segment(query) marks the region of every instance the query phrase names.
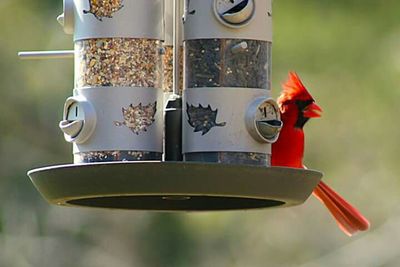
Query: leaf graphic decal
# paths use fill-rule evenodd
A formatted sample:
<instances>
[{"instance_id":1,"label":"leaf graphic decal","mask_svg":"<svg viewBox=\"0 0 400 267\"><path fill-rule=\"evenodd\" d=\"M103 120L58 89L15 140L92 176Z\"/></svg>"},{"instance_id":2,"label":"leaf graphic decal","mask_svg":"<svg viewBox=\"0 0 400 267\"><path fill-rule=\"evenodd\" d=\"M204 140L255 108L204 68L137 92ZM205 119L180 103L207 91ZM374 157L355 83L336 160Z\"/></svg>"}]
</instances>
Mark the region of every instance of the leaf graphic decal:
<instances>
[{"instance_id":1,"label":"leaf graphic decal","mask_svg":"<svg viewBox=\"0 0 400 267\"><path fill-rule=\"evenodd\" d=\"M129 128L134 134L139 135L140 132L146 132L148 127L154 123L155 118L157 102L156 102L143 106L141 102L138 106L134 106L131 103L128 108L122 108L122 113L124 120L124 122L114 121L114 125L119 127L120 126L125 126Z\"/></svg>"},{"instance_id":2,"label":"leaf graphic decal","mask_svg":"<svg viewBox=\"0 0 400 267\"><path fill-rule=\"evenodd\" d=\"M216 121L218 110L219 109L212 110L211 106L209 104L207 107L203 107L200 103L198 107L185 103L187 104L187 108L188 122L190 126L194 128L194 132L202 132L202 136L209 132L211 128L216 127L222 127L226 125L226 122L217 123Z\"/></svg>"},{"instance_id":3,"label":"leaf graphic decal","mask_svg":"<svg viewBox=\"0 0 400 267\"><path fill-rule=\"evenodd\" d=\"M90 13L90 14L94 15L97 20L102 21L103 17L112 18L114 13L118 11L124 7L122 3L123 3L123 0L89 0L89 6L90 6L89 10L83 10L83 13L86 14Z\"/></svg>"}]
</instances>

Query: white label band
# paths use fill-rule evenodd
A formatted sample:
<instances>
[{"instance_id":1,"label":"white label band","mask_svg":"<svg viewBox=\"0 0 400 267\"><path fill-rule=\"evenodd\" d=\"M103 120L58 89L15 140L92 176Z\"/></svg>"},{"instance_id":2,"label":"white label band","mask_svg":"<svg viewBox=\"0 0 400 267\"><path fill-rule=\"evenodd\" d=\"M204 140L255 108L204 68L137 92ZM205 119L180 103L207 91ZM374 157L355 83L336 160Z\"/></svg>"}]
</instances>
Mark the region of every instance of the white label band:
<instances>
[{"instance_id":1,"label":"white label band","mask_svg":"<svg viewBox=\"0 0 400 267\"><path fill-rule=\"evenodd\" d=\"M192 88L184 90L183 101L183 153L202 152L239 152L270 153L271 148L270 144L261 143L255 140L248 132L245 121L246 112L252 102L258 97L264 96L269 97L270 90L247 88L219 88Z\"/></svg>"}]
</instances>

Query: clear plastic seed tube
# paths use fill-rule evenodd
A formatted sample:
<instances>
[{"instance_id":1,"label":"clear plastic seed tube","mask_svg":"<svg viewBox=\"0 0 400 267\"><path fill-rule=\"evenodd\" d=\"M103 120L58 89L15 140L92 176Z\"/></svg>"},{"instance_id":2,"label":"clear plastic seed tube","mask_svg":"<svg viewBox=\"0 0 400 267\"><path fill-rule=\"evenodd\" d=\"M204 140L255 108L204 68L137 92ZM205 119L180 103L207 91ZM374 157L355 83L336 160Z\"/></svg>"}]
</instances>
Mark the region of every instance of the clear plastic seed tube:
<instances>
[{"instance_id":1,"label":"clear plastic seed tube","mask_svg":"<svg viewBox=\"0 0 400 267\"><path fill-rule=\"evenodd\" d=\"M271 53L272 43L267 41L236 39L196 39L184 41L185 65L185 88L213 88L217 91L219 87L236 87L252 89L260 89L271 90ZM262 166L270 166L270 154L266 153L232 152L204 152L186 153L184 156L185 161L213 162L231 164L242 164Z\"/></svg>"},{"instance_id":2,"label":"clear plastic seed tube","mask_svg":"<svg viewBox=\"0 0 400 267\"><path fill-rule=\"evenodd\" d=\"M73 143L74 163L83 163L117 161L162 160L163 74L163 14L164 0L65 0L62 20L65 32L74 36L74 88L73 97L67 99L64 109L64 117L60 127L67 141Z\"/></svg>"},{"instance_id":3,"label":"clear plastic seed tube","mask_svg":"<svg viewBox=\"0 0 400 267\"><path fill-rule=\"evenodd\" d=\"M127 38L98 38L75 41L75 88L110 87L110 91L115 87L132 87L132 91L139 87L161 88L162 84L162 60L160 51L162 43L158 40ZM158 160L162 160L162 153L145 151L115 151L100 151L80 152L74 154L74 163L104 162L113 161L129 161ZM145 111L137 115L137 107L125 107L124 118L128 124L133 117L139 117L141 121L153 119L154 114L148 114L149 118L143 118L143 116L147 116Z\"/></svg>"}]
</instances>

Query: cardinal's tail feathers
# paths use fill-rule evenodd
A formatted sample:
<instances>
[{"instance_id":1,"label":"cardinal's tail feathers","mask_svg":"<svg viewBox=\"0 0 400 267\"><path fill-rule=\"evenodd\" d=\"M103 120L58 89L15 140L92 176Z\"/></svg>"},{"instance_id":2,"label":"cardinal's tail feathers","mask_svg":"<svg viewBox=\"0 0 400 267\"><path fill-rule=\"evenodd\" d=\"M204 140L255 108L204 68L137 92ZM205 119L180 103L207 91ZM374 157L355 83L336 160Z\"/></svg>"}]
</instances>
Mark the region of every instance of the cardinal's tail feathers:
<instances>
[{"instance_id":1,"label":"cardinal's tail feathers","mask_svg":"<svg viewBox=\"0 0 400 267\"><path fill-rule=\"evenodd\" d=\"M369 229L370 225L369 221L353 206L344 199L330 187L326 184L324 182L320 181L319 186L324 192L347 217L351 220L353 225L360 231L365 231Z\"/></svg>"},{"instance_id":2,"label":"cardinal's tail feathers","mask_svg":"<svg viewBox=\"0 0 400 267\"><path fill-rule=\"evenodd\" d=\"M331 214L335 219L339 227L343 232L349 236L351 236L357 232L358 232L358 230L353 224L350 218L343 213L343 212L327 194L323 191L319 185L313 191L314 196L322 202L330 212Z\"/></svg>"}]
</instances>

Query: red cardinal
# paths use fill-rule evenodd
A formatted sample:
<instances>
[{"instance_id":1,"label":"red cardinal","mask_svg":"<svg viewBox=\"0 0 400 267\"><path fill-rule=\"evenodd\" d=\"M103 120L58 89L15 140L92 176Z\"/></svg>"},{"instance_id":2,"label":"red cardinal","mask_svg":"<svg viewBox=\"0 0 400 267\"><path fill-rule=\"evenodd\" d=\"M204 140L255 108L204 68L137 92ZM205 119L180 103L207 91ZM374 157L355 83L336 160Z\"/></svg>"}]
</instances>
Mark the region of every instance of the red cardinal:
<instances>
[{"instance_id":1,"label":"red cardinal","mask_svg":"<svg viewBox=\"0 0 400 267\"><path fill-rule=\"evenodd\" d=\"M320 117L322 110L316 103L303 84L296 73L290 72L288 81L283 86L283 91L277 101L280 108L283 124L279 139L272 146L272 166L280 166L298 168L306 168L303 164L304 144L304 134L303 127L310 118L315 118ZM370 225L368 220L355 208L351 205L326 184L321 181L313 191L313 195L319 199L329 210L336 221L341 230L350 236L359 231L364 231L368 229Z\"/></svg>"}]
</instances>

